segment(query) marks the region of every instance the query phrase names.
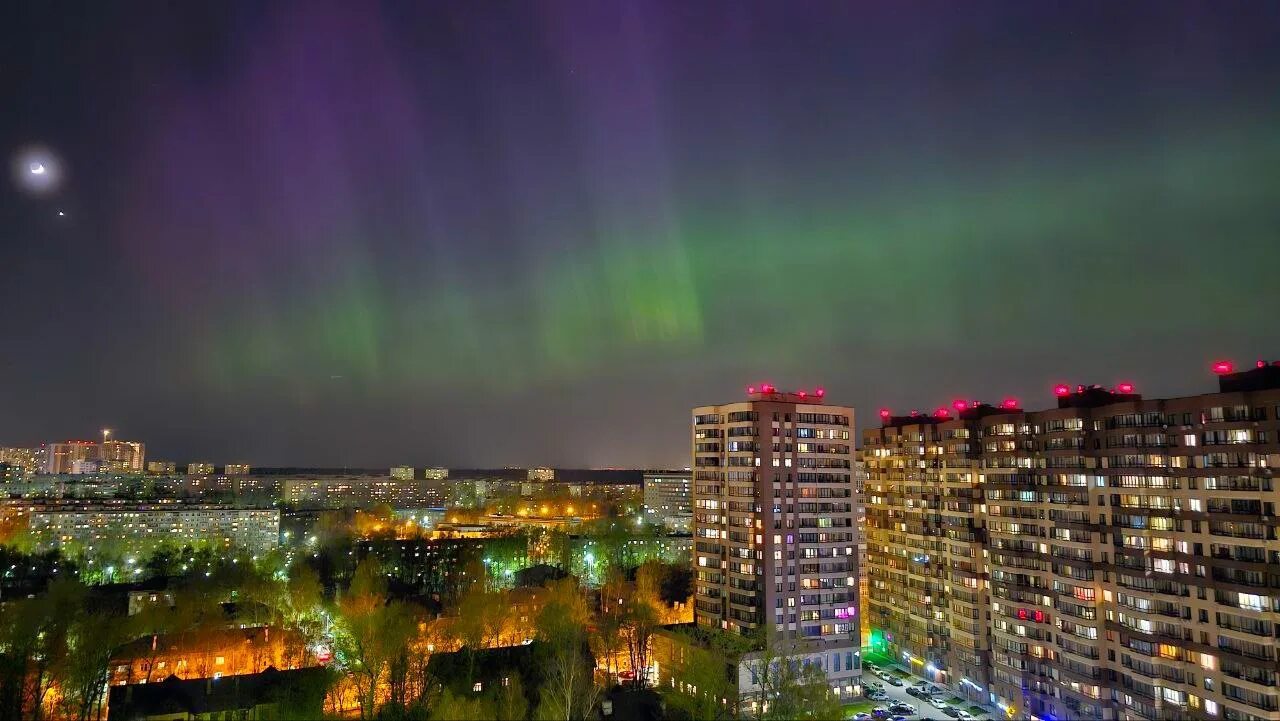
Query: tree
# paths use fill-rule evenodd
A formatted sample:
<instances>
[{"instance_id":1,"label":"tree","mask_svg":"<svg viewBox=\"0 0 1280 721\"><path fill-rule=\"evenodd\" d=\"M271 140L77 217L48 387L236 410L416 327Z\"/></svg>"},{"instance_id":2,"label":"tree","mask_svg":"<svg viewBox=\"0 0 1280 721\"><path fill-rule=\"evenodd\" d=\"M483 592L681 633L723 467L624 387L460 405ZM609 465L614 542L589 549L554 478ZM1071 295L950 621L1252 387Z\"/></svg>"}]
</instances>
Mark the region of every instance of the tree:
<instances>
[{"instance_id":1,"label":"tree","mask_svg":"<svg viewBox=\"0 0 1280 721\"><path fill-rule=\"evenodd\" d=\"M407 647L417 628L416 619L405 604L387 601L385 578L376 559L367 558L358 565L347 593L342 598L339 604L341 631L337 636L339 651L350 672L356 689L362 719L372 718L376 710L379 685L390 673L392 665L407 653Z\"/></svg>"},{"instance_id":2,"label":"tree","mask_svg":"<svg viewBox=\"0 0 1280 721\"><path fill-rule=\"evenodd\" d=\"M495 718L499 721L525 721L528 714L528 703L519 674L514 674L508 678L505 685L498 694L495 703Z\"/></svg>"},{"instance_id":3,"label":"tree","mask_svg":"<svg viewBox=\"0 0 1280 721\"><path fill-rule=\"evenodd\" d=\"M683 710L690 718L702 721L720 721L732 718L738 695L737 681L732 675L736 665L736 659L740 657L725 640L725 634L718 633L711 636L706 647L692 640L687 643L672 665L671 674L676 683L675 691L667 695L668 701L673 707Z\"/></svg>"},{"instance_id":4,"label":"tree","mask_svg":"<svg viewBox=\"0 0 1280 721\"><path fill-rule=\"evenodd\" d=\"M586 647L586 628L591 612L572 579L563 579L549 584L547 600L538 616L536 624L539 638L547 644L547 658L544 667L545 678L536 717L546 721L568 721L585 717L594 706L598 691L594 683L592 661Z\"/></svg>"},{"instance_id":5,"label":"tree","mask_svg":"<svg viewBox=\"0 0 1280 721\"><path fill-rule=\"evenodd\" d=\"M659 620L657 610L651 601L636 593L628 604L621 631L622 637L626 645L636 687L642 688L647 684L650 653L652 636L659 626Z\"/></svg>"},{"instance_id":6,"label":"tree","mask_svg":"<svg viewBox=\"0 0 1280 721\"><path fill-rule=\"evenodd\" d=\"M808 663L802 641L775 638L768 627L760 627L757 637L759 651L751 655L747 663L756 689L753 695L755 703L755 716L762 721L789 719L818 719L839 718L842 714L840 702L831 692L824 672L818 665Z\"/></svg>"},{"instance_id":7,"label":"tree","mask_svg":"<svg viewBox=\"0 0 1280 721\"><path fill-rule=\"evenodd\" d=\"M446 689L439 700L431 709L430 718L433 721L490 721L496 717L491 704L483 697L470 698L460 695L454 695L450 690Z\"/></svg>"},{"instance_id":8,"label":"tree","mask_svg":"<svg viewBox=\"0 0 1280 721\"><path fill-rule=\"evenodd\" d=\"M114 614L91 612L81 613L73 623L70 635L67 662L61 674L65 715L83 721L101 717L105 690L109 679L110 662L122 646L133 638L130 627Z\"/></svg>"}]
</instances>

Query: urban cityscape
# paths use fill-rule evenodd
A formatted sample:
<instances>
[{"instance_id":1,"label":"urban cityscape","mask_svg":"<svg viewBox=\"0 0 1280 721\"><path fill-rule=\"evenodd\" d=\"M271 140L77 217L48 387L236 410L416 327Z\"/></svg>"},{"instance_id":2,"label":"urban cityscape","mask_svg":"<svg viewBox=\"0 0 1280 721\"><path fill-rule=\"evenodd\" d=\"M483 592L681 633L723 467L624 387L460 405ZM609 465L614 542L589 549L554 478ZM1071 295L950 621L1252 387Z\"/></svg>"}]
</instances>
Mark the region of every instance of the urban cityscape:
<instances>
[{"instance_id":1,"label":"urban cityscape","mask_svg":"<svg viewBox=\"0 0 1280 721\"><path fill-rule=\"evenodd\" d=\"M0 357L0 718L18 721L481 721L1280 721L1280 359L1280 214L1280 7L1263 4L766 3L344 3L15 5L0 26L0 66L16 72L0 134L13 171L0 199L5 339Z\"/></svg>"}]
</instances>

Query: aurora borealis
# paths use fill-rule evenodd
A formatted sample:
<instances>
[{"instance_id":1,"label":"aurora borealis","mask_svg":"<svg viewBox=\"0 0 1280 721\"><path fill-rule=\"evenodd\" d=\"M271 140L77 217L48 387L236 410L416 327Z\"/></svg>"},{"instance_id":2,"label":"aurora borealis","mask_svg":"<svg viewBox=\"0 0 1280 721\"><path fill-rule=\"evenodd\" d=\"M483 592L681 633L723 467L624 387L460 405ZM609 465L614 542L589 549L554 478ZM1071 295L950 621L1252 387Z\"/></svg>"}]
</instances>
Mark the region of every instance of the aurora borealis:
<instances>
[{"instance_id":1,"label":"aurora borealis","mask_svg":"<svg viewBox=\"0 0 1280 721\"><path fill-rule=\"evenodd\" d=\"M91 434L104 425L146 440L156 458L248 460L257 465L687 465L687 409L740 396L747 382L817 385L870 420L877 406L929 408L955 398L1021 397L1031 406L1049 404L1051 383L1135 381L1140 392L1175 395L1209 389L1208 359L1280 356L1280 201L1280 8L1268 3L611 3L274 3L8 7L0 56L11 74L0 134L7 155L37 143L58 151L66 174L59 192L35 197L8 183L0 196L5 272L0 292L6 319L0 446Z\"/></svg>"}]
</instances>

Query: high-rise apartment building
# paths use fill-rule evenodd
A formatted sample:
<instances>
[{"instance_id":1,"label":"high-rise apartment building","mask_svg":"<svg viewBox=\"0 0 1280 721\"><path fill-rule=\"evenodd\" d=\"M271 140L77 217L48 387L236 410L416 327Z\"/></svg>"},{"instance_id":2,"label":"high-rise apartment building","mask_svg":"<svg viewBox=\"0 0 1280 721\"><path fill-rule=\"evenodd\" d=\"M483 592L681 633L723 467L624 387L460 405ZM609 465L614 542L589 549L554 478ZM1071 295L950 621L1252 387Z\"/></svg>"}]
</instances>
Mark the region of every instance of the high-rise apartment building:
<instances>
[{"instance_id":1,"label":"high-rise apartment building","mask_svg":"<svg viewBox=\"0 0 1280 721\"><path fill-rule=\"evenodd\" d=\"M145 444L141 442L136 442L106 439L102 444L101 449L100 470L107 472L120 473L142 473L145 466Z\"/></svg>"},{"instance_id":2,"label":"high-rise apartment building","mask_svg":"<svg viewBox=\"0 0 1280 721\"><path fill-rule=\"evenodd\" d=\"M864 433L863 459L867 462L868 528L873 641L952 688L984 694L1013 717L1047 719L1217 719L1251 721L1280 719L1280 545L1273 470L1280 462L1280 364L1263 363L1239 373L1226 361L1213 365L1220 378L1217 394L1146 400L1128 382L1112 387L1058 385L1056 408L1026 413L1013 400L994 407L970 403L926 417L882 415L882 426ZM987 642L985 674L968 662L983 660L982 637Z\"/></svg>"},{"instance_id":3,"label":"high-rise apartment building","mask_svg":"<svg viewBox=\"0 0 1280 721\"><path fill-rule=\"evenodd\" d=\"M240 476L249 475L251 471L251 467L249 464L241 463L230 463L225 465L224 470L224 475L233 476Z\"/></svg>"},{"instance_id":4,"label":"high-rise apartment building","mask_svg":"<svg viewBox=\"0 0 1280 721\"><path fill-rule=\"evenodd\" d=\"M853 409L825 404L824 391L781 392L769 384L748 389L749 400L694 408L692 423L695 595L696 623L750 636L761 626L776 638L800 642L810 661L824 669L835 691L851 695L860 676L856 534L850 430L853 426Z\"/></svg>"},{"instance_id":5,"label":"high-rise apartment building","mask_svg":"<svg viewBox=\"0 0 1280 721\"><path fill-rule=\"evenodd\" d=\"M187 475L210 475L214 473L214 467L212 463L198 462L192 462L187 465L186 472Z\"/></svg>"},{"instance_id":6,"label":"high-rise apartment building","mask_svg":"<svg viewBox=\"0 0 1280 721\"><path fill-rule=\"evenodd\" d=\"M93 464L96 471L96 465L100 458L100 446L96 441L77 440L71 440L63 442L48 443L45 461L45 472L53 475L87 472L88 464Z\"/></svg>"},{"instance_id":7,"label":"high-rise apartment building","mask_svg":"<svg viewBox=\"0 0 1280 721\"><path fill-rule=\"evenodd\" d=\"M396 480L412 480L414 477L414 467L405 466L390 467L390 477Z\"/></svg>"}]
</instances>

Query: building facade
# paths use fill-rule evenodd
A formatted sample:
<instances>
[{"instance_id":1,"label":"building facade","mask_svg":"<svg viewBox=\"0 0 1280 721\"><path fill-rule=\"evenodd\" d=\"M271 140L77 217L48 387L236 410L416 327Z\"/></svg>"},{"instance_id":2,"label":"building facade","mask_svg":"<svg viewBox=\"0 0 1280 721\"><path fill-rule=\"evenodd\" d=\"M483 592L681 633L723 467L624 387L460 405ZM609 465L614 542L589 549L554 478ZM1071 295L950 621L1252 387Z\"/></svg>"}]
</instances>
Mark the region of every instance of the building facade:
<instances>
[{"instance_id":1,"label":"building facade","mask_svg":"<svg viewBox=\"0 0 1280 721\"><path fill-rule=\"evenodd\" d=\"M698 624L748 636L760 628L780 640L801 641L825 671L834 690L843 695L853 695L860 676L856 534L850 432L854 422L852 408L826 405L823 391L785 393L769 385L748 389L749 400L694 409L692 423L695 601L695 619Z\"/></svg>"},{"instance_id":2,"label":"building facade","mask_svg":"<svg viewBox=\"0 0 1280 721\"><path fill-rule=\"evenodd\" d=\"M935 678L954 689L981 676L964 662L969 639L986 635L989 658L985 694L1013 717L1045 719L1224 719L1231 721L1280 721L1280 546L1273 470L1280 462L1280 364L1263 363L1239 373L1227 362L1217 363L1218 393L1167 399L1145 399L1127 382L1112 388L1058 385L1056 408L1026 413L1013 404L967 406L953 417L884 417L883 426L865 433L863 455L868 464L868 528L874 634L883 633L889 652L936 667ZM965 604L969 576L957 567L952 547L977 543L983 563L975 569L979 604ZM904 585L930 602L895 612L895 588ZM921 624L935 635L935 644L921 645ZM937 611L960 617L941 624ZM967 613L983 606L989 611L971 619Z\"/></svg>"},{"instance_id":3,"label":"building facade","mask_svg":"<svg viewBox=\"0 0 1280 721\"><path fill-rule=\"evenodd\" d=\"M669 530L679 532L691 532L693 505L692 496L692 472L677 472L645 473L642 482L642 490L645 515L650 522L663 525Z\"/></svg>"},{"instance_id":4,"label":"building facade","mask_svg":"<svg viewBox=\"0 0 1280 721\"><path fill-rule=\"evenodd\" d=\"M224 475L231 476L245 476L251 474L251 464L239 463L226 464L224 468Z\"/></svg>"},{"instance_id":5,"label":"building facade","mask_svg":"<svg viewBox=\"0 0 1280 721\"><path fill-rule=\"evenodd\" d=\"M189 475L210 475L214 473L214 467L212 463L200 462L192 462L187 465L186 472Z\"/></svg>"},{"instance_id":6,"label":"building facade","mask_svg":"<svg viewBox=\"0 0 1280 721\"><path fill-rule=\"evenodd\" d=\"M43 458L47 449L41 448L30 448L12 447L10 448L0 448L0 463L4 463L17 471L19 475L30 476L42 472L44 467Z\"/></svg>"},{"instance_id":7,"label":"building facade","mask_svg":"<svg viewBox=\"0 0 1280 721\"><path fill-rule=\"evenodd\" d=\"M49 550L70 545L88 554L97 549L125 554L145 554L162 545L178 546L206 544L261 553L279 546L279 510L236 509L223 506L174 503L160 504L98 504L88 503L34 507L29 514L30 530L38 549Z\"/></svg>"},{"instance_id":8,"label":"building facade","mask_svg":"<svg viewBox=\"0 0 1280 721\"><path fill-rule=\"evenodd\" d=\"M154 475L170 475L176 473L176 463L172 461L148 461L146 464L147 473Z\"/></svg>"},{"instance_id":9,"label":"building facade","mask_svg":"<svg viewBox=\"0 0 1280 721\"><path fill-rule=\"evenodd\" d=\"M390 467L390 477L397 480L413 480L415 471L414 467L405 466Z\"/></svg>"},{"instance_id":10,"label":"building facade","mask_svg":"<svg viewBox=\"0 0 1280 721\"><path fill-rule=\"evenodd\" d=\"M115 473L130 473L141 474L145 466L145 444L141 442L114 440L105 440L101 446L100 470Z\"/></svg>"},{"instance_id":11,"label":"building facade","mask_svg":"<svg viewBox=\"0 0 1280 721\"><path fill-rule=\"evenodd\" d=\"M48 444L44 470L46 474L55 475L93 472L97 470L97 464L100 459L100 446L96 441L70 440L63 442L56 442ZM93 470L88 470L91 465Z\"/></svg>"}]
</instances>

